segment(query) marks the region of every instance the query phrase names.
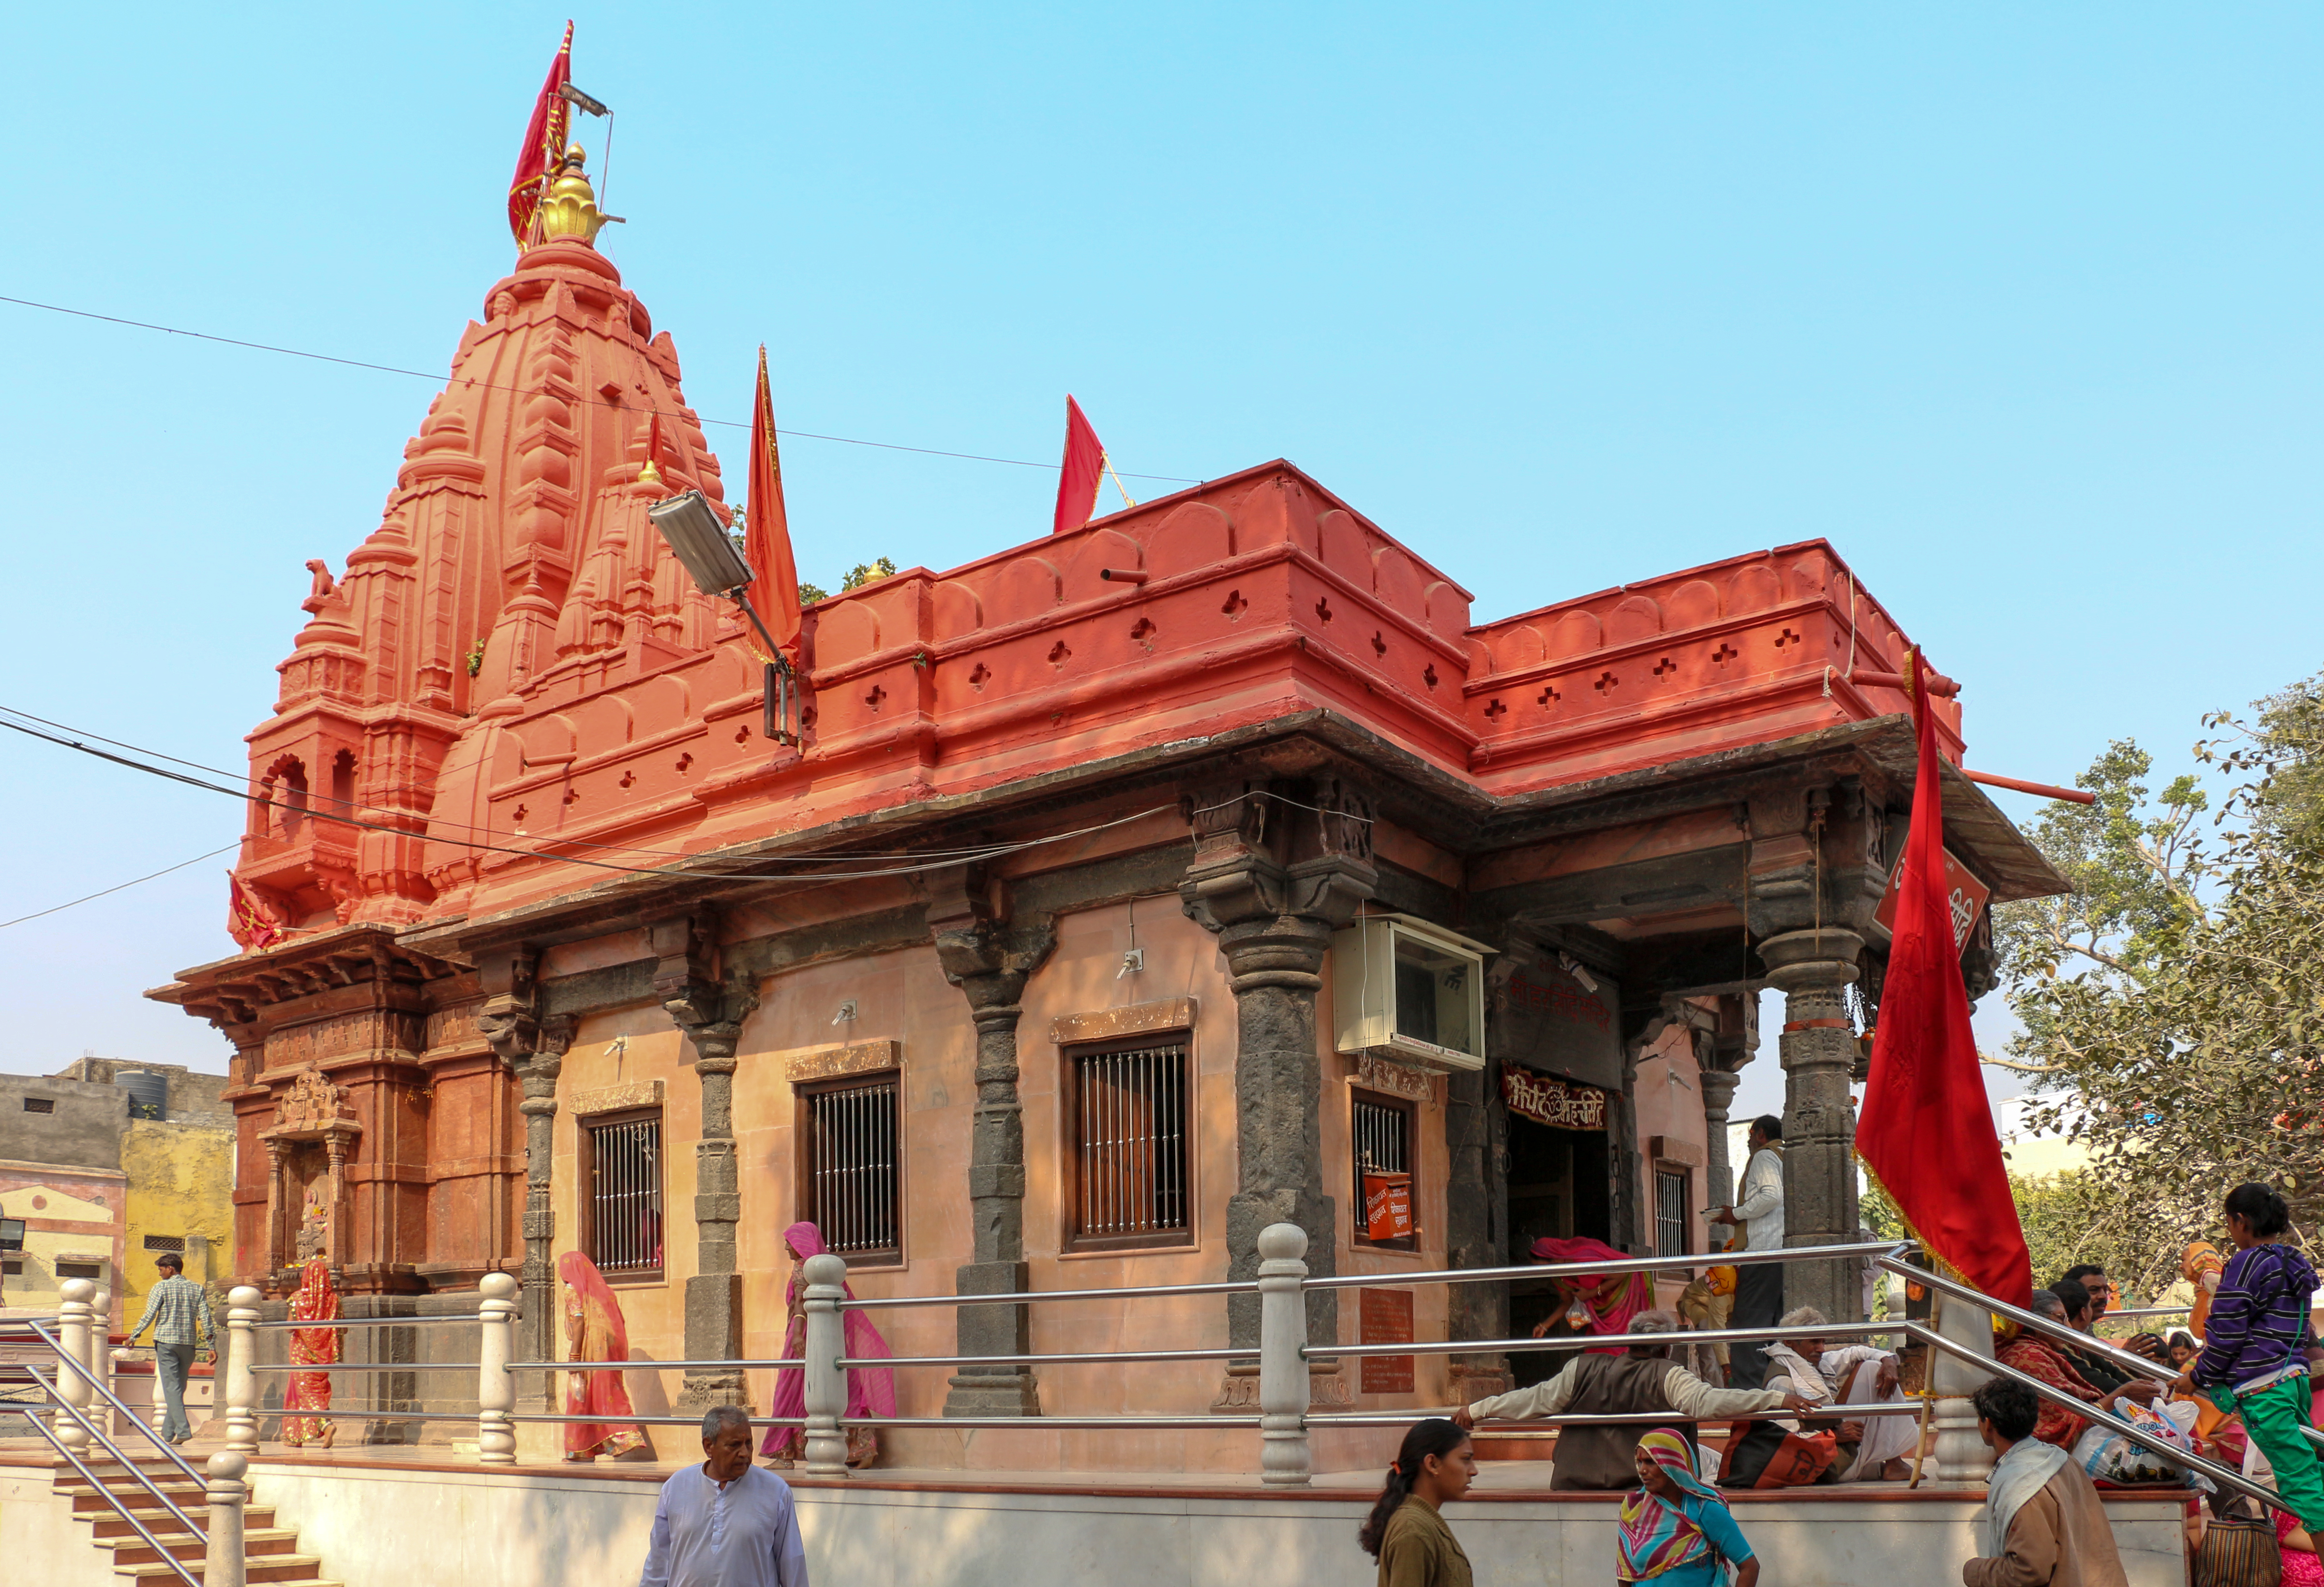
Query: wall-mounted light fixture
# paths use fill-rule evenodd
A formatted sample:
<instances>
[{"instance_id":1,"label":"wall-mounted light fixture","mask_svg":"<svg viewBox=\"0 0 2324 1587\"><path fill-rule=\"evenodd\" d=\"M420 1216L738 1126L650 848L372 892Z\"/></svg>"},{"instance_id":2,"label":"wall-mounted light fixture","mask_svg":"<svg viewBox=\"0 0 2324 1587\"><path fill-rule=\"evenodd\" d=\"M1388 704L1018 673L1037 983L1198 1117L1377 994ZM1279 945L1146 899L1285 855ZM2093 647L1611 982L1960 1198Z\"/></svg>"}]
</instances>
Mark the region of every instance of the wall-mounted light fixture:
<instances>
[{"instance_id":1,"label":"wall-mounted light fixture","mask_svg":"<svg viewBox=\"0 0 2324 1587\"><path fill-rule=\"evenodd\" d=\"M857 1000L850 999L841 1003L831 1022L835 1025L857 1020L859 1012Z\"/></svg>"},{"instance_id":2,"label":"wall-mounted light fixture","mask_svg":"<svg viewBox=\"0 0 2324 1587\"><path fill-rule=\"evenodd\" d=\"M764 667L762 730L770 742L798 746L799 735L792 726L793 678L791 668L743 591L755 577L702 492L693 489L648 506L648 516L703 594L733 600L743 612L774 660Z\"/></svg>"}]
</instances>

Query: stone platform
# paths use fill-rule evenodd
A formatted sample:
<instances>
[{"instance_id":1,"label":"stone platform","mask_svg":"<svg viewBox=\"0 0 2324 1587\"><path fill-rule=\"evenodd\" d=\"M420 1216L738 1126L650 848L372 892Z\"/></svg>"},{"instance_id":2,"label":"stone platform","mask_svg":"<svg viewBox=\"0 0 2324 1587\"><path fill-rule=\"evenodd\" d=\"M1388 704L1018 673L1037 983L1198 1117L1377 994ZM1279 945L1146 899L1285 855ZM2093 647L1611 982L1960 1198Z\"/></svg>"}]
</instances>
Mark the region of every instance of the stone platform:
<instances>
[{"instance_id":1,"label":"stone platform","mask_svg":"<svg viewBox=\"0 0 2324 1587\"><path fill-rule=\"evenodd\" d=\"M1368 1579L1373 1566L1353 1541L1378 1479L1351 1472L1322 1477L1313 1489L1267 1490L1250 1479L1085 1473L882 1470L842 1480L794 1475L814 1579L857 1587L1183 1587L1249 1578L1280 1587L1322 1587ZM414 1581L492 1583L498 1587L627 1587L638 1576L659 1485L676 1462L483 1469L426 1449L264 1459L252 1467L255 1492L346 1587L384 1587ZM1973 1519L1983 1492L1867 1484L1798 1492L1733 1495L1734 1511L1773 1580L1789 1587L1953 1587L1973 1549ZM1611 1580L1616 1494L1550 1493L1537 1462L1488 1463L1471 1497L1447 1511L1481 1582L1578 1582ZM2174 1491L2109 1494L2108 1508L2132 1587L2184 1587L2189 1578L2180 1524L2186 1495ZM48 1465L29 1451L0 1456L0 1544L17 1563L42 1565L41 1540L70 1528L36 1511ZM25 1579L69 1587L110 1581L80 1544Z\"/></svg>"}]
</instances>

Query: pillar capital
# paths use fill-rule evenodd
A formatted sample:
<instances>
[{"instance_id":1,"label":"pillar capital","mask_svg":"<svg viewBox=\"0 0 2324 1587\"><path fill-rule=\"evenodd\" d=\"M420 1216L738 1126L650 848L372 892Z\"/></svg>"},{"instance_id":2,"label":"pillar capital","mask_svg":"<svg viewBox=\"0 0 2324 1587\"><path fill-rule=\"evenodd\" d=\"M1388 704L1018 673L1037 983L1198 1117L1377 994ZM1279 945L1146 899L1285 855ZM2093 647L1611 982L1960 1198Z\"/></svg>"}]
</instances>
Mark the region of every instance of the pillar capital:
<instances>
[{"instance_id":1,"label":"pillar capital","mask_svg":"<svg viewBox=\"0 0 2324 1587\"><path fill-rule=\"evenodd\" d=\"M1757 946L1769 982L1788 993L1825 991L1834 993L1858 979L1858 961L1866 943L1858 933L1834 925L1791 931L1759 940Z\"/></svg>"}]
</instances>

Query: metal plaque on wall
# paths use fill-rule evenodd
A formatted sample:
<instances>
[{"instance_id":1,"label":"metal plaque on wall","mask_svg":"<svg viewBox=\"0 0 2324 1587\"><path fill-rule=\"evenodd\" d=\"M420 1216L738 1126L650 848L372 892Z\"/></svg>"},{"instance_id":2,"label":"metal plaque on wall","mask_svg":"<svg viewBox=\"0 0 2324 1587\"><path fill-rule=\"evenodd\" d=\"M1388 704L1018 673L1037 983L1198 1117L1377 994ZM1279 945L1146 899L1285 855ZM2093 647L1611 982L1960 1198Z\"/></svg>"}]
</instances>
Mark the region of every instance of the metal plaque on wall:
<instances>
[{"instance_id":1,"label":"metal plaque on wall","mask_svg":"<svg viewBox=\"0 0 2324 1587\"><path fill-rule=\"evenodd\" d=\"M1360 1343L1410 1343L1415 1338L1414 1297L1410 1289L1359 1288ZM1415 1391L1415 1361L1412 1356L1368 1356L1361 1359L1359 1387L1362 1393L1409 1394Z\"/></svg>"}]
</instances>

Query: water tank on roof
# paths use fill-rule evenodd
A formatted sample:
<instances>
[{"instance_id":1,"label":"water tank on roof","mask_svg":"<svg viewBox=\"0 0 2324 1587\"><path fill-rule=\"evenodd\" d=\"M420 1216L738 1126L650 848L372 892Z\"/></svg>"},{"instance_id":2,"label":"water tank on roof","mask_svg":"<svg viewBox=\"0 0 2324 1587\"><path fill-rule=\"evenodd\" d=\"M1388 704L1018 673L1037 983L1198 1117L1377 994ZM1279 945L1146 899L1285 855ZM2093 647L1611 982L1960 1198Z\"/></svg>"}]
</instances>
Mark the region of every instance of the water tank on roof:
<instances>
[{"instance_id":1,"label":"water tank on roof","mask_svg":"<svg viewBox=\"0 0 2324 1587\"><path fill-rule=\"evenodd\" d=\"M130 1118L160 1121L167 1118L169 1083L167 1075L143 1071L122 1071L116 1075L115 1084L128 1093L128 1113Z\"/></svg>"}]
</instances>

